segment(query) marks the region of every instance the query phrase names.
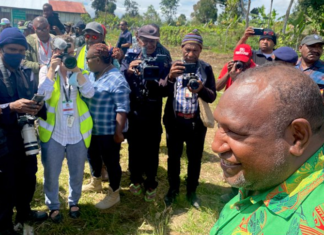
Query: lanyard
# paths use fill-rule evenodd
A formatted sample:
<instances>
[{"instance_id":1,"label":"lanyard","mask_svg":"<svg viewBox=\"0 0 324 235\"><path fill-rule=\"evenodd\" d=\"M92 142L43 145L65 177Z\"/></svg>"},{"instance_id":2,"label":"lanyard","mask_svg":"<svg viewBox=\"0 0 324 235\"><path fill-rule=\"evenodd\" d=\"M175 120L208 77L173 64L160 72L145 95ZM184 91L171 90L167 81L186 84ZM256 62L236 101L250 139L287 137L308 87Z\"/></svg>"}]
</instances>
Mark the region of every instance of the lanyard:
<instances>
[{"instance_id":1,"label":"lanyard","mask_svg":"<svg viewBox=\"0 0 324 235\"><path fill-rule=\"evenodd\" d=\"M65 98L65 99L68 103L70 101L71 91L71 86L70 84L68 89L69 89L68 95L67 95L65 87L63 85L62 87Z\"/></svg>"},{"instance_id":2,"label":"lanyard","mask_svg":"<svg viewBox=\"0 0 324 235\"><path fill-rule=\"evenodd\" d=\"M45 50L45 48L42 42L40 40L40 44L44 51L46 56L48 56L49 50L49 41L45 44L47 44L47 50Z\"/></svg>"}]
</instances>

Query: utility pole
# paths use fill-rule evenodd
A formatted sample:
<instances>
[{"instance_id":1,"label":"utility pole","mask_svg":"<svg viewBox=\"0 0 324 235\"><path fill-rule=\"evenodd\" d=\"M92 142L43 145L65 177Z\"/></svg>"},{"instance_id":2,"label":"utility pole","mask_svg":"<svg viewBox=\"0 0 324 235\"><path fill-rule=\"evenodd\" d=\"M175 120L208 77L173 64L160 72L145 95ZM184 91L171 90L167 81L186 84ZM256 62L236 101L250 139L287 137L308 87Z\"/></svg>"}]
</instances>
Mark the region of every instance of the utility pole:
<instances>
[{"instance_id":1,"label":"utility pole","mask_svg":"<svg viewBox=\"0 0 324 235\"><path fill-rule=\"evenodd\" d=\"M105 13L104 24L106 28L106 22L107 10L107 6L108 2L107 4L108 0L105 0Z\"/></svg>"}]
</instances>

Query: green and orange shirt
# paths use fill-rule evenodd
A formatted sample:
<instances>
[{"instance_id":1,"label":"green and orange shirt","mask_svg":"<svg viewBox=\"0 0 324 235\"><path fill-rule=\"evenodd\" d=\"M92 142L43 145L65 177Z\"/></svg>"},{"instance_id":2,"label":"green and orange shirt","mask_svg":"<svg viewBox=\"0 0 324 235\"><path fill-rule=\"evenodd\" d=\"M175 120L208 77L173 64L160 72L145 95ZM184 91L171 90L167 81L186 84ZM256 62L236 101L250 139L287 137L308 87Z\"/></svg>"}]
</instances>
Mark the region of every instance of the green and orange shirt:
<instances>
[{"instance_id":1,"label":"green and orange shirt","mask_svg":"<svg viewBox=\"0 0 324 235\"><path fill-rule=\"evenodd\" d=\"M303 234L312 235L324 235L324 182L324 145L311 157L293 174L285 181L281 184L261 194L253 196L246 196L248 192L244 189L240 189L239 194L226 204L222 211L218 220L212 229L209 235L227 235L231 234L240 235L272 235L276 234L293 235L299 235Z\"/></svg>"}]
</instances>

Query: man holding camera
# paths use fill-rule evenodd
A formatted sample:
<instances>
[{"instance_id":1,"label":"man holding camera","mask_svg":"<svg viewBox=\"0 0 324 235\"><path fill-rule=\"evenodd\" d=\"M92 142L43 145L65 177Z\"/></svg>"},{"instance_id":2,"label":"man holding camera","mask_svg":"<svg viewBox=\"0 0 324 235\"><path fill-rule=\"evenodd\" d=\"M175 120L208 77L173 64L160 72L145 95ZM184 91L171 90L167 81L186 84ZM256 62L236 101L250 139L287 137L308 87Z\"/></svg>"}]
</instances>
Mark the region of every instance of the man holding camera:
<instances>
[{"instance_id":1,"label":"man holding camera","mask_svg":"<svg viewBox=\"0 0 324 235\"><path fill-rule=\"evenodd\" d=\"M158 183L156 179L159 157L159 152L162 130L161 120L162 110L162 97L167 95L167 89L165 79L170 69L170 65L165 61L171 61L170 57L168 58L166 52L161 48L157 48L157 43L159 39L157 29L150 25L145 25L138 30L138 42L141 48L135 52L128 52L125 57L122 63L121 71L125 76L131 88L130 101L130 112L128 117L129 123L129 129L127 135L129 146L129 167L131 175L131 180L130 191L135 195L141 194L142 190L142 183L144 183L144 189L146 190L145 197L145 201L154 201L156 194L156 190ZM157 66L159 71L154 79L151 77L146 77L143 71L156 71ZM162 56L156 55L161 55L165 57L163 62L152 63L148 62ZM147 176L145 181L142 176L144 174ZM149 65L141 71L144 65Z\"/></svg>"},{"instance_id":2,"label":"man holding camera","mask_svg":"<svg viewBox=\"0 0 324 235\"><path fill-rule=\"evenodd\" d=\"M187 179L187 199L194 207L199 208L200 204L199 200L196 195L196 189L199 183L200 169L205 137L207 129L203 124L200 118L198 98L208 103L212 103L216 98L215 79L212 68L209 64L199 59L203 44L203 40L200 34L195 30L186 35L182 41L182 47L183 61L178 61L174 62L168 75L168 84L169 92L163 119L167 134L168 160L168 173L169 189L164 199L167 206L170 206L175 199L179 192L180 182L180 167L181 157L183 150L183 143L186 141L188 162ZM187 72L186 64L195 65L195 70Z\"/></svg>"},{"instance_id":3,"label":"man holding camera","mask_svg":"<svg viewBox=\"0 0 324 235\"><path fill-rule=\"evenodd\" d=\"M246 44L243 44L239 45L235 48L234 53L233 60L225 64L218 78L218 80L216 84L216 90L219 91L223 89L225 86L225 90L229 88L235 80L236 78L239 74L247 69L251 68L256 67L256 65L252 59L252 51L250 46Z\"/></svg>"},{"instance_id":4,"label":"man holding camera","mask_svg":"<svg viewBox=\"0 0 324 235\"><path fill-rule=\"evenodd\" d=\"M43 106L31 100L34 94L37 90L37 86L31 69L19 66L24 58L27 47L27 41L21 32L16 28L9 28L2 31L0 35L0 95L1 121L6 135L9 155L0 156L0 186L1 190L0 197L0 234L15 234L13 230L12 223L13 207L16 207L17 212L16 219L16 223L23 223L29 220L37 221L42 220L47 218L47 214L43 212L31 211L30 204L35 190L36 182L37 162L36 155L26 155L22 135L22 128L18 123L18 119L22 116L28 114L33 116L39 115L46 119L46 116L39 114L44 114L44 109L39 113Z\"/></svg>"},{"instance_id":5,"label":"man holding camera","mask_svg":"<svg viewBox=\"0 0 324 235\"><path fill-rule=\"evenodd\" d=\"M274 50L274 48L276 44L276 36L275 32L271 29L268 29L248 27L245 31L243 36L237 44L237 46L242 44L246 44L247 39L252 36L260 35L259 42L259 50L253 50L252 53L252 58L254 62L258 65L261 65L268 62L268 61L272 61L272 57L271 57Z\"/></svg>"}]
</instances>

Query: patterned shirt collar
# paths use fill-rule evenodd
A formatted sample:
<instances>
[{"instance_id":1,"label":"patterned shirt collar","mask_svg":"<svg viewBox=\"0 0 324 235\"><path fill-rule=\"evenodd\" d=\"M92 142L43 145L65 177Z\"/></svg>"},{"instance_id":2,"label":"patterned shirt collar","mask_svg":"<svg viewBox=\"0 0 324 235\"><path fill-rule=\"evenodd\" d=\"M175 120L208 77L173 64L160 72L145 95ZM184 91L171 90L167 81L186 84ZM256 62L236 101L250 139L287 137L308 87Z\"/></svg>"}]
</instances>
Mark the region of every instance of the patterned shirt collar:
<instances>
[{"instance_id":1,"label":"patterned shirt collar","mask_svg":"<svg viewBox=\"0 0 324 235\"><path fill-rule=\"evenodd\" d=\"M285 181L279 185L265 192L255 196L247 197L248 191L240 188L239 195L239 201L230 206L232 207L241 206L247 204L254 204L263 202L266 207L271 211L276 214L284 218L288 218L297 210L300 205L314 189L324 181L324 174L323 170L324 166L324 154L323 156L324 144L315 154L314 154L292 175Z\"/></svg>"}]
</instances>

